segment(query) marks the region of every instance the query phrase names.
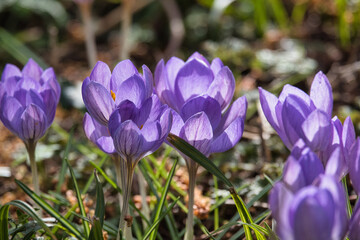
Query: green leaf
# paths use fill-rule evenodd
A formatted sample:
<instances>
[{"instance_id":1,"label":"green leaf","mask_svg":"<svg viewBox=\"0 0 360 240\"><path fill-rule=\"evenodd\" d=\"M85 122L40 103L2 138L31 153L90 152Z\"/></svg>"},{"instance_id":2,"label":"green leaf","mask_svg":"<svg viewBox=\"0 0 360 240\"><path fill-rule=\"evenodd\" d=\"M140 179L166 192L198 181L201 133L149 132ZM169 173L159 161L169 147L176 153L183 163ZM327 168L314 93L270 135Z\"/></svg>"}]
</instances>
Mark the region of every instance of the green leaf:
<instances>
[{"instance_id":1,"label":"green leaf","mask_svg":"<svg viewBox=\"0 0 360 240\"><path fill-rule=\"evenodd\" d=\"M26 64L29 59L30 58L31 58L37 62L42 68L48 68L48 66L40 57L27 47L20 41L7 31L4 29L0 27L0 48L7 52L21 63Z\"/></svg>"},{"instance_id":2,"label":"green leaf","mask_svg":"<svg viewBox=\"0 0 360 240\"><path fill-rule=\"evenodd\" d=\"M159 218L163 208L170 185L172 179L177 165L178 160L176 159L171 169L162 192L161 198L158 204L157 204L155 216L153 220L153 222L156 222ZM156 239L157 231L155 231L157 230L153 231L149 239L151 240L155 240ZM157 226L156 228L153 229L157 229Z\"/></svg>"},{"instance_id":3,"label":"green leaf","mask_svg":"<svg viewBox=\"0 0 360 240\"><path fill-rule=\"evenodd\" d=\"M15 179L16 184L31 198L45 211L50 215L55 218L69 231L74 234L77 238L81 239L85 239L84 238L80 232L65 218L59 213L55 210L46 202L39 196L36 194L20 181Z\"/></svg>"},{"instance_id":4,"label":"green leaf","mask_svg":"<svg viewBox=\"0 0 360 240\"><path fill-rule=\"evenodd\" d=\"M5 205L0 208L0 239L7 239L9 238L8 229L8 221L9 205Z\"/></svg>"},{"instance_id":5,"label":"green leaf","mask_svg":"<svg viewBox=\"0 0 360 240\"><path fill-rule=\"evenodd\" d=\"M158 225L162 220L171 210L175 205L180 198L179 196L166 210L166 211L162 213L160 217L157 219L149 229L145 235L143 239L144 240L146 240L154 229L157 228Z\"/></svg>"},{"instance_id":6,"label":"green leaf","mask_svg":"<svg viewBox=\"0 0 360 240\"><path fill-rule=\"evenodd\" d=\"M231 195L234 201L239 214L241 219L244 223L252 223L251 217L246 208L245 204L235 191L233 188L232 190L230 190ZM244 225L244 227L246 239L252 239L252 237L250 229L248 226Z\"/></svg>"},{"instance_id":7,"label":"green leaf","mask_svg":"<svg viewBox=\"0 0 360 240\"><path fill-rule=\"evenodd\" d=\"M95 218L93 222L93 226L90 232L89 239L90 240L98 240L97 236L97 232L100 231L101 233L101 238L102 236L102 229L104 221L105 211L105 203L103 191L102 186L95 169L94 174L96 181L96 199L97 197L96 203L95 214ZM98 222L101 224L97 224L100 226L98 226L94 224Z\"/></svg>"},{"instance_id":8,"label":"green leaf","mask_svg":"<svg viewBox=\"0 0 360 240\"><path fill-rule=\"evenodd\" d=\"M219 178L222 181L229 187L233 187L232 183L227 179L221 171L217 168L215 164L211 161L199 151L195 148L186 142L186 141L175 135L170 133L168 136L167 140L175 147L183 153L199 164L206 169L212 174Z\"/></svg>"},{"instance_id":9,"label":"green leaf","mask_svg":"<svg viewBox=\"0 0 360 240\"><path fill-rule=\"evenodd\" d=\"M5 211L8 213L9 209L10 206L14 206L22 210L23 211L36 221L46 232L52 239L56 239L56 238L49 228L47 226L37 214L33 208L31 206L24 202L19 200L15 200L5 204L0 210L0 220L1 224L0 235L0 239L8 239L8 235L6 238L2 238L4 237L3 232L5 226L3 221L6 216L6 223L7 221L8 215L5 216ZM7 227L6 225L6 229L4 232L8 233L7 232ZM7 210L4 210L3 209L3 208L7 208ZM18 182L17 180L14 181Z\"/></svg>"},{"instance_id":10,"label":"green leaf","mask_svg":"<svg viewBox=\"0 0 360 240\"><path fill-rule=\"evenodd\" d=\"M71 166L67 158L63 159L65 160L69 168L70 173L74 186L76 192L76 196L78 201L78 205L79 205L81 215L85 218L87 217L84 206L83 201L76 179L75 175ZM82 221L83 223L85 234L86 238L88 238L90 231L90 229L88 221ZM70 143L70 140L69 141Z\"/></svg>"},{"instance_id":11,"label":"green leaf","mask_svg":"<svg viewBox=\"0 0 360 240\"><path fill-rule=\"evenodd\" d=\"M90 235L89 240L91 239L96 240L103 240L102 228L102 224L99 218L95 217L93 221L91 232L94 234Z\"/></svg>"}]
</instances>

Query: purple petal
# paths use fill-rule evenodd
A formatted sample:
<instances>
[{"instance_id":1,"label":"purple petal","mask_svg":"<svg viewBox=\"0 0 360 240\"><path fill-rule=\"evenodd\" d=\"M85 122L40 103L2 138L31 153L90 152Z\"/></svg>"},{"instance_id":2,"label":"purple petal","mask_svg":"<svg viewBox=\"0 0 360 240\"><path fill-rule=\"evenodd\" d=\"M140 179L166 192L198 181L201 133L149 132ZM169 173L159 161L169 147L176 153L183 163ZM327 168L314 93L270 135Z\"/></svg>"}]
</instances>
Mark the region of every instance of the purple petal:
<instances>
[{"instance_id":1,"label":"purple petal","mask_svg":"<svg viewBox=\"0 0 360 240\"><path fill-rule=\"evenodd\" d=\"M259 87L259 97L262 109L264 114L268 121L275 130L277 132L282 131L280 122L282 117L277 115L275 107L277 106L277 105L279 101L277 97L269 92Z\"/></svg>"},{"instance_id":2,"label":"purple petal","mask_svg":"<svg viewBox=\"0 0 360 240\"><path fill-rule=\"evenodd\" d=\"M35 142L37 142L45 133L47 129L48 124L46 115L42 109L38 106L33 104L28 105L25 110L22 114L20 118L20 127L21 131L20 135L24 141L28 141L31 140Z\"/></svg>"},{"instance_id":3,"label":"purple petal","mask_svg":"<svg viewBox=\"0 0 360 240\"><path fill-rule=\"evenodd\" d=\"M320 110L315 110L310 114L302 124L301 128L305 137L305 141L310 148L314 151L321 151L326 149L326 148L331 142L333 134L333 127L330 119L327 114Z\"/></svg>"},{"instance_id":4,"label":"purple petal","mask_svg":"<svg viewBox=\"0 0 360 240\"><path fill-rule=\"evenodd\" d=\"M296 192L307 185L303 170L301 164L294 158L290 155L285 164L283 172L283 181L290 190L295 193Z\"/></svg>"},{"instance_id":5,"label":"purple petal","mask_svg":"<svg viewBox=\"0 0 360 240\"><path fill-rule=\"evenodd\" d=\"M302 171L303 171L305 182L306 185L309 185L313 183L316 178L324 173L324 167L321 162L317 155L308 148L303 152L303 153L301 157L298 160L301 166Z\"/></svg>"},{"instance_id":6,"label":"purple petal","mask_svg":"<svg viewBox=\"0 0 360 240\"><path fill-rule=\"evenodd\" d=\"M146 105L146 101L151 101L151 108L150 112L147 116L147 120L152 121L159 119L160 114L163 113L164 109L169 107L166 106L168 105L163 105L156 94L154 94L144 102L142 107L141 109ZM143 115L142 110L140 114Z\"/></svg>"},{"instance_id":7,"label":"purple petal","mask_svg":"<svg viewBox=\"0 0 360 240\"><path fill-rule=\"evenodd\" d=\"M156 122L149 122L145 123L141 129L141 133L144 139L144 142L142 147L143 155L140 157L145 157L145 156L150 154L157 150L163 142L164 141L160 140L161 136L161 126L159 122L158 121Z\"/></svg>"},{"instance_id":8,"label":"purple petal","mask_svg":"<svg viewBox=\"0 0 360 240\"><path fill-rule=\"evenodd\" d=\"M214 136L216 137L223 133L230 125L235 119L240 118L244 121L246 117L247 105L247 100L245 96L243 96L234 101L233 103L228 109L225 113L220 122L218 126L214 131Z\"/></svg>"},{"instance_id":9,"label":"purple petal","mask_svg":"<svg viewBox=\"0 0 360 240\"><path fill-rule=\"evenodd\" d=\"M41 79L43 82L42 90L40 91L45 91L48 89L52 89L54 92L56 97L56 101L59 102L61 91L60 85L59 84L56 78L55 72L54 72L53 68L47 68L43 73L41 77Z\"/></svg>"},{"instance_id":10,"label":"purple petal","mask_svg":"<svg viewBox=\"0 0 360 240\"><path fill-rule=\"evenodd\" d=\"M353 215L352 215L349 227L349 232L348 236L350 240L353 240L360 239L360 202L358 201L356 205L354 210L353 211Z\"/></svg>"},{"instance_id":11,"label":"purple petal","mask_svg":"<svg viewBox=\"0 0 360 240\"><path fill-rule=\"evenodd\" d=\"M329 118L332 115L333 101L332 89L330 84L326 76L320 71L316 75L313 81L310 92L310 97L314 103L316 107L317 108L323 111L328 114Z\"/></svg>"},{"instance_id":12,"label":"purple petal","mask_svg":"<svg viewBox=\"0 0 360 240\"><path fill-rule=\"evenodd\" d=\"M360 138L358 137L355 142L351 149L350 153L349 166L349 174L353 187L358 195L360 195Z\"/></svg>"},{"instance_id":13,"label":"purple petal","mask_svg":"<svg viewBox=\"0 0 360 240\"><path fill-rule=\"evenodd\" d=\"M5 96L1 104L0 117L1 120L5 126L6 127L15 134L19 136L20 138L20 129L19 124L21 115L25 109L20 103L17 99L11 96L7 97Z\"/></svg>"},{"instance_id":14,"label":"purple petal","mask_svg":"<svg viewBox=\"0 0 360 240\"><path fill-rule=\"evenodd\" d=\"M183 127L180 132L179 136L185 140L190 144L196 148L206 156L210 154L210 148L213 136L211 124L207 116L203 111L194 115L186 121Z\"/></svg>"},{"instance_id":15,"label":"purple petal","mask_svg":"<svg viewBox=\"0 0 360 240\"><path fill-rule=\"evenodd\" d=\"M304 102L303 105L307 105L310 110L314 110L315 108L315 106L308 94L298 88L288 84L286 84L283 89L279 97L279 101L283 103L284 103L287 97L292 96L296 96L298 100L299 99Z\"/></svg>"},{"instance_id":16,"label":"purple petal","mask_svg":"<svg viewBox=\"0 0 360 240\"><path fill-rule=\"evenodd\" d=\"M110 82L110 88L113 92L117 92L118 89L122 82L123 82L135 74L138 74L138 72L136 68L130 60L126 59L118 63L113 70Z\"/></svg>"},{"instance_id":17,"label":"purple petal","mask_svg":"<svg viewBox=\"0 0 360 240\"><path fill-rule=\"evenodd\" d=\"M168 89L172 92L176 91L175 90L175 80L178 73L180 69L184 66L185 62L182 60L176 57L172 57L167 61L166 65L165 65L168 78L168 81L170 89Z\"/></svg>"},{"instance_id":18,"label":"purple petal","mask_svg":"<svg viewBox=\"0 0 360 240\"><path fill-rule=\"evenodd\" d=\"M37 81L40 81L41 76L43 71L42 69L34 60L30 58L22 70L23 77L24 76L30 77Z\"/></svg>"},{"instance_id":19,"label":"purple petal","mask_svg":"<svg viewBox=\"0 0 360 240\"><path fill-rule=\"evenodd\" d=\"M99 138L98 138L96 142L96 145L104 152L108 154L114 154L116 151L112 137L108 136L103 136Z\"/></svg>"},{"instance_id":20,"label":"purple petal","mask_svg":"<svg viewBox=\"0 0 360 240\"><path fill-rule=\"evenodd\" d=\"M100 124L107 125L107 123L111 114L115 108L115 104L109 92L105 88L105 87L98 83L94 82L89 82L86 86L83 93L83 100L85 105L91 116L97 120Z\"/></svg>"},{"instance_id":21,"label":"purple petal","mask_svg":"<svg viewBox=\"0 0 360 240\"><path fill-rule=\"evenodd\" d=\"M19 89L29 90L32 89L36 91L38 91L42 88L41 87L40 83L36 80L30 77L26 76L22 77L17 83L16 90Z\"/></svg>"},{"instance_id":22,"label":"purple petal","mask_svg":"<svg viewBox=\"0 0 360 240\"><path fill-rule=\"evenodd\" d=\"M169 133L171 129L173 120L173 116L172 111L170 108L167 108L163 113L160 118L161 132L161 136L159 137L163 140L165 140L165 139Z\"/></svg>"},{"instance_id":23,"label":"purple petal","mask_svg":"<svg viewBox=\"0 0 360 240\"><path fill-rule=\"evenodd\" d=\"M174 91L171 90L171 88L168 77L168 74L163 60L161 60L157 65L155 71L154 77L155 85L155 90L156 94L157 94L162 102L172 108L179 112L182 105L179 104L179 102L174 95Z\"/></svg>"},{"instance_id":24,"label":"purple petal","mask_svg":"<svg viewBox=\"0 0 360 240\"><path fill-rule=\"evenodd\" d=\"M143 123L139 123L139 110L135 105L134 103L128 100L126 100L122 102L115 111L116 111L120 114L121 118L121 122L123 122L127 120L131 120L140 127ZM142 109L143 113L145 111L149 111L150 107L148 107L148 110ZM148 116L148 113L145 113L145 116Z\"/></svg>"},{"instance_id":25,"label":"purple petal","mask_svg":"<svg viewBox=\"0 0 360 240\"><path fill-rule=\"evenodd\" d=\"M195 52L188 58L187 62L189 62L194 59L195 59L202 62L205 65L209 67L210 67L210 65L206 58L201 54L197 52Z\"/></svg>"},{"instance_id":26,"label":"purple petal","mask_svg":"<svg viewBox=\"0 0 360 240\"><path fill-rule=\"evenodd\" d=\"M236 118L218 137L217 136L211 144L211 153L215 153L222 152L226 151L235 146L235 145L240 139L243 133L244 127L244 119L240 117Z\"/></svg>"},{"instance_id":27,"label":"purple petal","mask_svg":"<svg viewBox=\"0 0 360 240\"><path fill-rule=\"evenodd\" d=\"M232 73L228 67L225 67L221 69L219 73L215 75L215 79L214 80L209 87L210 88L206 91L208 95L214 98L218 101L220 105L222 110L226 109L229 105L232 98L234 94L235 88L235 81L234 77Z\"/></svg>"},{"instance_id":28,"label":"purple petal","mask_svg":"<svg viewBox=\"0 0 360 240\"><path fill-rule=\"evenodd\" d=\"M19 68L12 64L6 64L4 69L2 73L1 80L1 82L3 82L10 78L19 77L23 76L22 75L21 70L20 72Z\"/></svg>"},{"instance_id":29,"label":"purple petal","mask_svg":"<svg viewBox=\"0 0 360 240\"><path fill-rule=\"evenodd\" d=\"M191 99L184 104L181 110L181 116L183 119L185 121L195 114L200 112L204 112L207 116L211 123L213 129L215 129L218 125L221 119L221 109L219 103L214 99L210 97L204 96L200 96L192 99Z\"/></svg>"},{"instance_id":30,"label":"purple petal","mask_svg":"<svg viewBox=\"0 0 360 240\"><path fill-rule=\"evenodd\" d=\"M114 141L115 148L121 157L126 161L131 160L133 163L141 159L136 159L141 156L142 150L144 140L140 131L137 125L130 120L128 120L119 125L115 132L111 132L111 135ZM109 125L112 123L110 118Z\"/></svg>"},{"instance_id":31,"label":"purple petal","mask_svg":"<svg viewBox=\"0 0 360 240\"><path fill-rule=\"evenodd\" d=\"M147 98L151 96L153 92L153 85L154 81L153 76L149 68L145 65L142 66L143 72L143 77L145 85L145 97Z\"/></svg>"},{"instance_id":32,"label":"purple petal","mask_svg":"<svg viewBox=\"0 0 360 240\"><path fill-rule=\"evenodd\" d=\"M111 73L110 69L107 64L101 61L98 61L94 67L90 75L90 80L98 83L104 86L109 93L110 91L110 83Z\"/></svg>"},{"instance_id":33,"label":"purple petal","mask_svg":"<svg viewBox=\"0 0 360 240\"><path fill-rule=\"evenodd\" d=\"M129 100L134 103L137 107L140 107L142 103L145 99L146 94L145 90L145 86L143 81L139 75L134 75L124 81L120 84L116 93L116 97L115 101L116 105L120 104L121 102L125 100Z\"/></svg>"},{"instance_id":34,"label":"purple petal","mask_svg":"<svg viewBox=\"0 0 360 240\"><path fill-rule=\"evenodd\" d=\"M224 67L224 65L220 59L218 58L216 58L212 60L210 67L214 74L216 76L220 70Z\"/></svg>"},{"instance_id":35,"label":"purple petal","mask_svg":"<svg viewBox=\"0 0 360 240\"><path fill-rule=\"evenodd\" d=\"M181 105L189 99L197 95L201 95L207 91L210 85L214 78L214 76L210 68L207 67L202 63L195 59L186 63L179 71L176 78L175 83L175 95L177 99Z\"/></svg>"},{"instance_id":36,"label":"purple petal","mask_svg":"<svg viewBox=\"0 0 360 240\"><path fill-rule=\"evenodd\" d=\"M327 159L326 170L326 174L335 176L337 179L341 180L341 178L345 176L346 172L348 171L346 163L342 153L342 149L340 145L337 144L337 145L333 151L332 151L330 156L328 160Z\"/></svg>"},{"instance_id":37,"label":"purple petal","mask_svg":"<svg viewBox=\"0 0 360 240\"><path fill-rule=\"evenodd\" d=\"M184 122L182 118L177 112L172 109L171 112L173 117L172 118L172 125L171 130L170 132L175 135L178 136L180 135L180 132L184 125Z\"/></svg>"},{"instance_id":38,"label":"purple petal","mask_svg":"<svg viewBox=\"0 0 360 240\"><path fill-rule=\"evenodd\" d=\"M277 182L274 187L271 191L269 197L269 202L270 208L272 212L272 215L277 222L277 226L276 231L280 238L290 240L294 239L293 236L293 230L290 225L289 220L289 212L291 204L293 201L293 195L290 190L286 188L282 182Z\"/></svg>"},{"instance_id":39,"label":"purple petal","mask_svg":"<svg viewBox=\"0 0 360 240\"><path fill-rule=\"evenodd\" d=\"M111 136L113 135L122 123L122 117L120 113L119 109L116 109L111 115L109 119L108 126L109 132Z\"/></svg>"},{"instance_id":40,"label":"purple petal","mask_svg":"<svg viewBox=\"0 0 360 240\"><path fill-rule=\"evenodd\" d=\"M293 222L294 233L295 239L303 240L304 239L310 240L327 239L331 239L331 233L333 226L334 222L334 209L336 206L330 192L326 190L317 189L317 188L311 186L301 190L296 196L292 205L291 211L292 219L289 221Z\"/></svg>"},{"instance_id":41,"label":"purple petal","mask_svg":"<svg viewBox=\"0 0 360 240\"><path fill-rule=\"evenodd\" d=\"M349 115L345 120L343 125L342 136L342 140L344 148L345 148L348 152L356 140L356 136L354 126L350 117Z\"/></svg>"}]
</instances>

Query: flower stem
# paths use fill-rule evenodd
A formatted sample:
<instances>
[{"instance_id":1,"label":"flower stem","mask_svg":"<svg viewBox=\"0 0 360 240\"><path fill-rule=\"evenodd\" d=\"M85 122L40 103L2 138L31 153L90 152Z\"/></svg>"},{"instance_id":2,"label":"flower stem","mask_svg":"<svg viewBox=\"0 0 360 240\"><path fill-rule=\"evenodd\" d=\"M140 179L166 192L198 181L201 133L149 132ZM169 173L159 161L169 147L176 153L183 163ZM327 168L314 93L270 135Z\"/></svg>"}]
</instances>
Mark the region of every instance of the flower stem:
<instances>
[{"instance_id":1,"label":"flower stem","mask_svg":"<svg viewBox=\"0 0 360 240\"><path fill-rule=\"evenodd\" d=\"M120 222L119 227L121 231L125 234L125 239L128 240L132 240L131 225L131 219L127 219L127 217L129 206L129 201L131 194L131 190L134 171L134 167L131 160L130 161L126 161L126 167L127 171L126 178L126 185L124 189L123 187L123 204L120 217ZM125 222L127 222L126 226ZM119 235L118 238L116 239L119 239Z\"/></svg>"},{"instance_id":2,"label":"flower stem","mask_svg":"<svg viewBox=\"0 0 360 240\"><path fill-rule=\"evenodd\" d=\"M150 219L150 212L149 207L147 203L146 196L147 196L146 191L146 183L145 178L142 173L140 169L138 167L137 177L138 175L139 189L141 197L141 202L142 204L141 211L146 218L149 219ZM147 224L145 220L143 220L143 226L147 226Z\"/></svg>"},{"instance_id":3,"label":"flower stem","mask_svg":"<svg viewBox=\"0 0 360 240\"><path fill-rule=\"evenodd\" d=\"M193 240L194 238L194 227L193 229L194 221L193 207L194 205L194 194L196 179L197 165L193 160L189 160L188 167L189 178L189 182L188 197L189 197L188 204L188 213L186 223L186 230L184 238L184 240Z\"/></svg>"},{"instance_id":4,"label":"flower stem","mask_svg":"<svg viewBox=\"0 0 360 240\"><path fill-rule=\"evenodd\" d=\"M40 192L38 176L37 169L36 160L35 156L36 142L30 141L26 144L26 148L29 156L31 170L32 176L32 180L34 191L38 196L40 196ZM39 216L41 216L41 211L38 211Z\"/></svg>"}]
</instances>

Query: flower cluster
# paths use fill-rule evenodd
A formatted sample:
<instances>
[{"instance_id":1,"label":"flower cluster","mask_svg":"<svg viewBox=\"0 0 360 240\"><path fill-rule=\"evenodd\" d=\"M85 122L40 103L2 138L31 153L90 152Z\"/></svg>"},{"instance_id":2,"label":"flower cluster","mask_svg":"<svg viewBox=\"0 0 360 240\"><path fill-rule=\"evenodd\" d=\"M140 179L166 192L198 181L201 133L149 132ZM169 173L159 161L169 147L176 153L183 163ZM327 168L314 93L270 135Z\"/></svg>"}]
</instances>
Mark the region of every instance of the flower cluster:
<instances>
[{"instance_id":1,"label":"flower cluster","mask_svg":"<svg viewBox=\"0 0 360 240\"><path fill-rule=\"evenodd\" d=\"M347 215L345 193L343 186L339 182L348 172L355 190L359 195L360 191L360 139L356 140L355 131L351 120L348 116L343 124L336 116L331 119L333 102L331 85L325 75L319 72L315 77L311 87L310 96L299 89L290 85L286 85L278 98L263 89L259 89L261 105L265 115L291 153L284 167L283 179L276 184L270 195L269 201L273 216L277 223L276 231L281 239L343 239L348 232L349 239L359 239L360 235L359 227L360 221L360 203L355 206L353 217L349 220Z\"/></svg>"}]
</instances>

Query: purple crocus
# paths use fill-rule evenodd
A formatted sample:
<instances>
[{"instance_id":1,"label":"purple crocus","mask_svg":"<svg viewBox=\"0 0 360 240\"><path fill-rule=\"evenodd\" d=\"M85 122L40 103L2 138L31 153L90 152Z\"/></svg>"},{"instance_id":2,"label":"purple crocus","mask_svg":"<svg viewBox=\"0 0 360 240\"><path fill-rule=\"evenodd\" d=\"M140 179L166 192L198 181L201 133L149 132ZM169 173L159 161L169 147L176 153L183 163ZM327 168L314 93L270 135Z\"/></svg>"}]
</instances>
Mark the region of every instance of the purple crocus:
<instances>
[{"instance_id":1,"label":"purple crocus","mask_svg":"<svg viewBox=\"0 0 360 240\"><path fill-rule=\"evenodd\" d=\"M219 152L223 152L230 149L238 142L242 135L247 107L247 102L245 97L238 98L230 107L230 103L233 97L235 88L235 80L233 75L229 68L223 64L219 58L215 58L210 64L201 54L195 52L186 62L173 56L166 64L162 59L158 64L155 71L155 91L163 103L169 105L173 110L173 124L171 132L185 140L205 155L208 156L212 153ZM189 173L189 209L186 225L185 239L193 239L193 215L194 191L196 175L198 164L184 155Z\"/></svg>"},{"instance_id":2,"label":"purple crocus","mask_svg":"<svg viewBox=\"0 0 360 240\"><path fill-rule=\"evenodd\" d=\"M290 85L285 85L279 97L279 98L263 89L259 87L260 100L263 111L268 121L277 132L287 147L291 150L300 137L314 152L324 151L332 141L333 129L331 119L333 103L332 90L331 86L326 76L322 72L318 72L315 77L310 90L310 96L301 90Z\"/></svg>"},{"instance_id":3,"label":"purple crocus","mask_svg":"<svg viewBox=\"0 0 360 240\"><path fill-rule=\"evenodd\" d=\"M349 175L352 182L353 187L357 194L360 195L360 137L358 137L355 142L351 149L350 154L348 165L349 167Z\"/></svg>"},{"instance_id":4,"label":"purple crocus","mask_svg":"<svg viewBox=\"0 0 360 240\"><path fill-rule=\"evenodd\" d=\"M130 240L131 237L131 228L125 226L125 219L128 209L128 203L130 195L134 169L140 159L156 151L164 141L170 131L172 124L172 117L171 110L165 105L163 105L155 94L153 94L152 73L144 64L142 76L137 70L130 60L124 60L116 65L112 73L107 65L102 62L98 62L90 75L83 83L82 90L82 94L85 105L89 113L85 114L84 121L84 129L87 137L99 147L104 152L117 156L115 160L115 165L117 170L118 184L122 184L123 194L122 208L119 227Z\"/></svg>"},{"instance_id":5,"label":"purple crocus","mask_svg":"<svg viewBox=\"0 0 360 240\"><path fill-rule=\"evenodd\" d=\"M335 177L327 175L321 175L313 184L302 188L296 192L292 192L283 182L278 182L274 187L270 195L269 201L273 216L277 223L276 227L276 231L280 239L293 240L322 240L333 239L331 240L343 239L346 233L348 222L346 208L346 202L344 189Z\"/></svg>"},{"instance_id":6,"label":"purple crocus","mask_svg":"<svg viewBox=\"0 0 360 240\"><path fill-rule=\"evenodd\" d=\"M348 236L350 240L355 240L360 239L360 201L358 201L354 209L353 208L353 213L350 222L349 227L349 231Z\"/></svg>"},{"instance_id":7,"label":"purple crocus","mask_svg":"<svg viewBox=\"0 0 360 240\"><path fill-rule=\"evenodd\" d=\"M35 156L35 148L38 141L44 134L54 120L56 108L60 97L60 86L57 81L53 68L43 70L34 60L30 59L22 70L11 64L6 65L1 77L0 88L0 118L3 123L9 130L22 139L26 146L29 155L31 166L35 191L39 194Z\"/></svg>"}]
</instances>

